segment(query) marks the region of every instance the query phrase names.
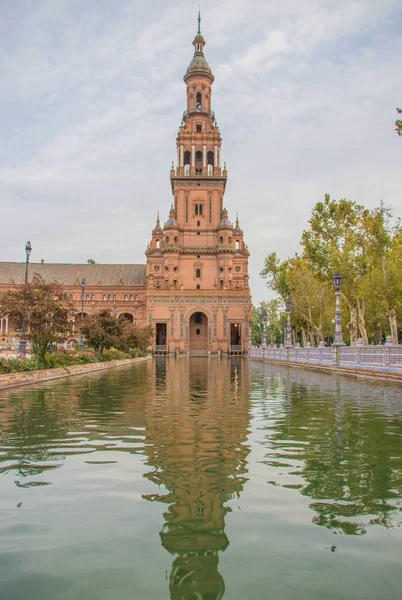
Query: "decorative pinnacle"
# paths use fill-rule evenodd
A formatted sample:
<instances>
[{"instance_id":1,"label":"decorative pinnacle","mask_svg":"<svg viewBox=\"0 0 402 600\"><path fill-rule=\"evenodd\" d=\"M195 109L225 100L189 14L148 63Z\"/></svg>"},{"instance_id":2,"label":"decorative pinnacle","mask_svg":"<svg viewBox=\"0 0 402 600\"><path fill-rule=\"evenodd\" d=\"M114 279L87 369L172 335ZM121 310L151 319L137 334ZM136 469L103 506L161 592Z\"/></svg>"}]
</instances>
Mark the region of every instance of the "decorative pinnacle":
<instances>
[{"instance_id":1,"label":"decorative pinnacle","mask_svg":"<svg viewBox=\"0 0 402 600\"><path fill-rule=\"evenodd\" d=\"M159 224L160 223L159 210L157 212L157 224Z\"/></svg>"},{"instance_id":2,"label":"decorative pinnacle","mask_svg":"<svg viewBox=\"0 0 402 600\"><path fill-rule=\"evenodd\" d=\"M200 7L199 5L198 20L198 29L197 33L200 34L201 32L201 18L200 11Z\"/></svg>"}]
</instances>

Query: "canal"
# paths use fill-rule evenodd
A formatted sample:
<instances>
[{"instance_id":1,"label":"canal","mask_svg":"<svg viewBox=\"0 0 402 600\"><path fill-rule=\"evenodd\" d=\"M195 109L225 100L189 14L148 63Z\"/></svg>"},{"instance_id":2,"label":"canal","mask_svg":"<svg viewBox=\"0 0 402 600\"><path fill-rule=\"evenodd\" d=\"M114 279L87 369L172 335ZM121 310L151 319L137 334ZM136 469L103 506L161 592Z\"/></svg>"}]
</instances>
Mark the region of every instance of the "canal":
<instances>
[{"instance_id":1,"label":"canal","mask_svg":"<svg viewBox=\"0 0 402 600\"><path fill-rule=\"evenodd\" d=\"M237 359L196 358L159 359L138 365L7 392L0 395L0 599L5 600L122 600L134 598L144 600L262 600L273 597L283 600L354 599L393 600L402 594L402 388Z\"/></svg>"}]
</instances>

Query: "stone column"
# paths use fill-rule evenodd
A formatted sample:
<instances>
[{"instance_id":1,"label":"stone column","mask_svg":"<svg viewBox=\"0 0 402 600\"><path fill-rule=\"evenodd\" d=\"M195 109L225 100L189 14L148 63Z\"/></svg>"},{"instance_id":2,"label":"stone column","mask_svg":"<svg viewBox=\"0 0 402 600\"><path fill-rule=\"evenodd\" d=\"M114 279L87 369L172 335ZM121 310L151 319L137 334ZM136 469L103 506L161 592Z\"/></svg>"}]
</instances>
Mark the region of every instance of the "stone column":
<instances>
[{"instance_id":1,"label":"stone column","mask_svg":"<svg viewBox=\"0 0 402 600\"><path fill-rule=\"evenodd\" d=\"M216 144L214 147L214 167L218 167L218 147Z\"/></svg>"},{"instance_id":2,"label":"stone column","mask_svg":"<svg viewBox=\"0 0 402 600\"><path fill-rule=\"evenodd\" d=\"M207 164L207 158L206 145L203 145L203 168L206 168Z\"/></svg>"},{"instance_id":3,"label":"stone column","mask_svg":"<svg viewBox=\"0 0 402 600\"><path fill-rule=\"evenodd\" d=\"M195 167L195 147L193 144L191 147L191 167Z\"/></svg>"},{"instance_id":4,"label":"stone column","mask_svg":"<svg viewBox=\"0 0 402 600\"><path fill-rule=\"evenodd\" d=\"M184 165L184 146L182 145L180 145L180 167L183 167Z\"/></svg>"}]
</instances>

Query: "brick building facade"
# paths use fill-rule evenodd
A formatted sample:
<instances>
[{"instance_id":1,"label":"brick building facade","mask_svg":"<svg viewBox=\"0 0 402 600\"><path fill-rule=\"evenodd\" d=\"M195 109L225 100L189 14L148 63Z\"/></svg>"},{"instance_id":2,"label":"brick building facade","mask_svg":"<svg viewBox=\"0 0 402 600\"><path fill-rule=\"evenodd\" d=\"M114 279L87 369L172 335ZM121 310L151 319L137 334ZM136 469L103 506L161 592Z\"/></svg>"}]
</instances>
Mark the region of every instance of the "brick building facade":
<instances>
[{"instance_id":1,"label":"brick building facade","mask_svg":"<svg viewBox=\"0 0 402 600\"><path fill-rule=\"evenodd\" d=\"M154 350L162 352L189 352L193 354L246 351L251 333L251 302L248 278L248 253L238 219L233 224L229 218L224 199L228 173L221 159L222 140L212 107L212 87L214 77L204 55L205 40L200 32L200 19L198 31L193 42L195 53L183 79L186 85L186 104L177 138L177 164L171 168L170 175L173 199L167 219L163 227L158 216L146 253L146 265L108 265L86 264L62 265L41 263L30 265L30 279L36 272L46 281L55 280L62 284L67 297L75 303L77 310L81 311L81 280L85 279L84 302L84 314L90 314L108 307L114 315L122 315L139 325L152 325L155 332ZM24 282L25 265L21 263L0 263L0 290ZM3 342L15 334L15 325L4 316L0 320L0 338Z\"/></svg>"}]
</instances>

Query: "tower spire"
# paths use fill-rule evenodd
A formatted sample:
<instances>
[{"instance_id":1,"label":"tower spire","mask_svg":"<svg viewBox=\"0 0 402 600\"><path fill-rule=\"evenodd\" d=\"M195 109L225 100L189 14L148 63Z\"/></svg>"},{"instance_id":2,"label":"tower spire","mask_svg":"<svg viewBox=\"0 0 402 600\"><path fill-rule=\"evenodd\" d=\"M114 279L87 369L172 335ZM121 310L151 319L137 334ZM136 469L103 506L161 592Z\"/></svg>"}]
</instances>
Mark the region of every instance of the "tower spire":
<instances>
[{"instance_id":1,"label":"tower spire","mask_svg":"<svg viewBox=\"0 0 402 600\"><path fill-rule=\"evenodd\" d=\"M198 29L197 33L200 34L201 32L201 20L200 7L199 5L198 20Z\"/></svg>"}]
</instances>

